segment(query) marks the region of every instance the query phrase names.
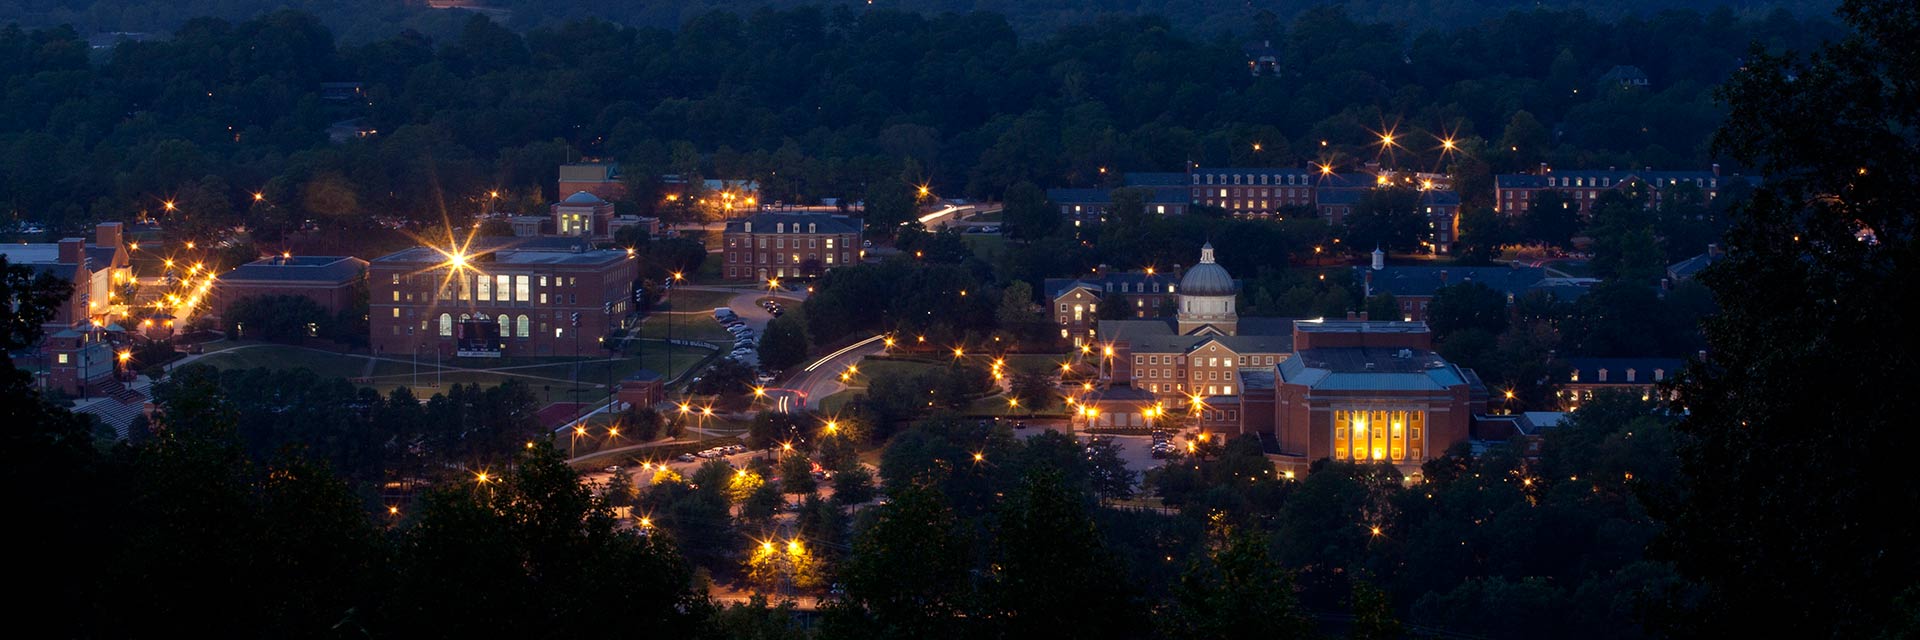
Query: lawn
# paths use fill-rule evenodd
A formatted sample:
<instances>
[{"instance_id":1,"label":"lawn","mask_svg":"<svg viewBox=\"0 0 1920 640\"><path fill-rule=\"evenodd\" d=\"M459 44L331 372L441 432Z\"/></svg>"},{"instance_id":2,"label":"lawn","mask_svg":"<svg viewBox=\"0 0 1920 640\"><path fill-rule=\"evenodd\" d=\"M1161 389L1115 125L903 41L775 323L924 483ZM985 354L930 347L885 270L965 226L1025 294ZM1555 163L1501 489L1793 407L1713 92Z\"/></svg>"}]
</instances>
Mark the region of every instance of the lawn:
<instances>
[{"instance_id":1,"label":"lawn","mask_svg":"<svg viewBox=\"0 0 1920 640\"><path fill-rule=\"evenodd\" d=\"M1006 252L1006 238L1000 234L962 234L963 240L978 258L990 264L998 263L1000 256Z\"/></svg>"},{"instance_id":2,"label":"lawn","mask_svg":"<svg viewBox=\"0 0 1920 640\"><path fill-rule=\"evenodd\" d=\"M841 411L845 405L860 397L865 396L864 388L849 388L819 399L819 407L821 412L828 415L834 415Z\"/></svg>"},{"instance_id":3,"label":"lawn","mask_svg":"<svg viewBox=\"0 0 1920 640\"><path fill-rule=\"evenodd\" d=\"M672 338L679 339L719 341L729 343L733 341L732 335L718 322L708 314L681 313L672 315L671 326ZM644 318L635 335L641 338L663 340L668 337L669 323L668 314L655 314Z\"/></svg>"},{"instance_id":4,"label":"lawn","mask_svg":"<svg viewBox=\"0 0 1920 640\"><path fill-rule=\"evenodd\" d=\"M680 289L670 292L665 302L664 310L687 312L700 311L710 313L712 309L726 306L737 293L731 292Z\"/></svg>"},{"instance_id":5,"label":"lawn","mask_svg":"<svg viewBox=\"0 0 1920 640\"><path fill-rule=\"evenodd\" d=\"M359 378L366 372L367 359L363 356L340 354L285 345L267 344L237 345L231 348L208 355L195 361L222 369L249 369L253 368L286 369L304 368L326 377Z\"/></svg>"}]
</instances>

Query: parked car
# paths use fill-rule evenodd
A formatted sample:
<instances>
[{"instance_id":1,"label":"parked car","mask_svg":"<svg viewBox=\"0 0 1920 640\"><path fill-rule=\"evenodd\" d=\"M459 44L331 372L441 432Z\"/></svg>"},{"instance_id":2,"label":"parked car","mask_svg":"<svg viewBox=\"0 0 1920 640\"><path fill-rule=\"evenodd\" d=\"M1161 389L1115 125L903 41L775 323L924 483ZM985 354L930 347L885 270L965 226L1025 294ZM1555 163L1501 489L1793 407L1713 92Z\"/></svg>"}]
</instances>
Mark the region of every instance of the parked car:
<instances>
[{"instance_id":1,"label":"parked car","mask_svg":"<svg viewBox=\"0 0 1920 640\"><path fill-rule=\"evenodd\" d=\"M696 456L690 453L683 453L678 456L675 459L681 462L692 462L696 460Z\"/></svg>"}]
</instances>

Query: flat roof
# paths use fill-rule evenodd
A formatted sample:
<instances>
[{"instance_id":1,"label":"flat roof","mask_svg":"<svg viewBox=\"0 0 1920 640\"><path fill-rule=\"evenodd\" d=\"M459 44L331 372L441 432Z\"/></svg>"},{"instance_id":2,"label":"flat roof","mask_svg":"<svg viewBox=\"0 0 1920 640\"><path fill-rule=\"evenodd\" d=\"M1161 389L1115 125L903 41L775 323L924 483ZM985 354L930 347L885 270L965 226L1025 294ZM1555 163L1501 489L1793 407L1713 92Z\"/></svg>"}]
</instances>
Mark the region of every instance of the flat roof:
<instances>
[{"instance_id":1,"label":"flat roof","mask_svg":"<svg viewBox=\"0 0 1920 640\"><path fill-rule=\"evenodd\" d=\"M292 282L320 282L339 283L354 280L363 274L367 266L367 262L351 256L314 256L282 257L276 256L262 259L240 266L220 276L221 280L228 282L265 281Z\"/></svg>"},{"instance_id":2,"label":"flat roof","mask_svg":"<svg viewBox=\"0 0 1920 640\"><path fill-rule=\"evenodd\" d=\"M624 251L610 250L569 251L538 248L511 248L474 253L472 260L477 268L484 269L488 265L531 266L598 266L618 262L629 258ZM414 247L383 256L372 261L379 264L431 265L445 262L445 256L435 247Z\"/></svg>"}]
</instances>

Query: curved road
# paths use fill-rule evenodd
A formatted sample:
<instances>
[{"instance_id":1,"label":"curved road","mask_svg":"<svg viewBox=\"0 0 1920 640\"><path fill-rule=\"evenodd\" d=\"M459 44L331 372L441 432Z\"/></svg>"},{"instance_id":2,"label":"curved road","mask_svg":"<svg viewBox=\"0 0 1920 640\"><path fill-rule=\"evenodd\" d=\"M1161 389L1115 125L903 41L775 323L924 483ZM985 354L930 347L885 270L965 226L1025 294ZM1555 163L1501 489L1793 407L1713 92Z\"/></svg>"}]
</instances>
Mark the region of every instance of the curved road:
<instances>
[{"instance_id":1,"label":"curved road","mask_svg":"<svg viewBox=\"0 0 1920 640\"><path fill-rule=\"evenodd\" d=\"M885 348L882 335L876 335L825 355L793 373L780 390L770 390L769 394L777 397L796 397L802 400L807 408L818 408L821 399L846 388L839 380L840 373L863 358L883 352Z\"/></svg>"}]
</instances>

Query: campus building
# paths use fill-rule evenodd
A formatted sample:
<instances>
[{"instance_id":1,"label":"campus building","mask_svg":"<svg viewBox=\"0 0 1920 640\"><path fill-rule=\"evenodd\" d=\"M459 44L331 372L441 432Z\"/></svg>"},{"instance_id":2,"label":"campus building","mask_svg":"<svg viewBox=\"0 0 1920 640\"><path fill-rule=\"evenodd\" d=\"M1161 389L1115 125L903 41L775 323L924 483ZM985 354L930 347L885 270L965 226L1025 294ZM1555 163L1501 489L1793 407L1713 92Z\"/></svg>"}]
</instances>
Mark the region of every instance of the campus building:
<instances>
[{"instance_id":1,"label":"campus building","mask_svg":"<svg viewBox=\"0 0 1920 640\"><path fill-rule=\"evenodd\" d=\"M1249 381L1240 401L1241 431L1271 437L1270 446L1279 451L1284 469L1303 473L1314 460L1389 462L1411 473L1455 444L1468 441L1473 415L1486 412L1487 390L1473 371L1450 363L1432 350L1432 336L1425 322L1296 321L1291 354L1274 366L1244 375Z\"/></svg>"},{"instance_id":2,"label":"campus building","mask_svg":"<svg viewBox=\"0 0 1920 640\"><path fill-rule=\"evenodd\" d=\"M482 357L603 355L601 339L623 323L632 307L633 289L639 263L624 251L592 249L576 240L561 238L480 239L456 256L438 247L414 247L375 259L368 266L370 343L377 353L410 353L417 350L437 351L446 356Z\"/></svg>"},{"instance_id":3,"label":"campus building","mask_svg":"<svg viewBox=\"0 0 1920 640\"><path fill-rule=\"evenodd\" d=\"M1471 282L1486 286L1503 296L1510 306L1519 298L1534 292L1548 293L1563 301L1573 300L1583 295L1596 280L1589 278L1550 278L1542 268L1513 265L1492 267L1430 266L1385 266L1384 253L1376 249L1373 263L1367 267L1353 267L1354 282L1367 297L1384 294L1392 295L1401 312L1400 318L1371 318L1381 320L1426 321L1428 308L1439 289L1452 285Z\"/></svg>"},{"instance_id":4,"label":"campus building","mask_svg":"<svg viewBox=\"0 0 1920 640\"><path fill-rule=\"evenodd\" d=\"M1604 192L1638 186L1648 187L1646 206L1656 208L1670 190L1684 186L1697 189L1706 202L1717 198L1723 190L1736 184L1752 186L1752 180L1738 175L1723 176L1717 163L1706 171L1682 171L1556 170L1543 163L1535 174L1503 174L1495 177L1494 203L1500 213L1512 215L1524 215L1546 192L1557 192L1564 198L1563 206L1575 210L1583 218L1591 215L1591 208Z\"/></svg>"},{"instance_id":5,"label":"campus building","mask_svg":"<svg viewBox=\"0 0 1920 640\"><path fill-rule=\"evenodd\" d=\"M615 163L577 163L559 165L556 194L569 194L585 192L604 200L620 200L626 197L627 189L621 177L619 165Z\"/></svg>"},{"instance_id":6,"label":"campus building","mask_svg":"<svg viewBox=\"0 0 1920 640\"><path fill-rule=\"evenodd\" d=\"M611 224L615 216L613 204L589 192L581 191L572 194L549 208L555 234L563 236L607 238L611 236Z\"/></svg>"},{"instance_id":7,"label":"campus building","mask_svg":"<svg viewBox=\"0 0 1920 640\"><path fill-rule=\"evenodd\" d=\"M1240 390L1238 371L1244 367L1276 364L1290 349L1291 320L1268 318L1241 319L1236 312L1237 283L1215 260L1211 243L1203 246L1199 263L1184 272L1177 284L1167 284L1176 305L1171 318L1102 321L1095 328L1097 341L1082 345L1088 358L1099 363L1109 386L1129 386L1160 398L1173 400L1193 396L1236 396Z\"/></svg>"},{"instance_id":8,"label":"campus building","mask_svg":"<svg viewBox=\"0 0 1920 640\"><path fill-rule=\"evenodd\" d=\"M44 326L48 334L83 325L89 321L102 327L124 317L127 300L123 299L124 291L133 281L131 255L123 237L123 226L118 221L96 224L94 239L70 236L55 243L32 243L0 245L0 254L13 264L26 266L38 273L44 273L75 284L67 300L56 307L55 313Z\"/></svg>"},{"instance_id":9,"label":"campus building","mask_svg":"<svg viewBox=\"0 0 1920 640\"><path fill-rule=\"evenodd\" d=\"M770 278L815 277L835 268L857 263L862 225L861 219L826 213L760 213L744 218L728 221L723 232L724 262L721 268L725 279L737 281L765 281Z\"/></svg>"},{"instance_id":10,"label":"campus building","mask_svg":"<svg viewBox=\"0 0 1920 640\"><path fill-rule=\"evenodd\" d=\"M358 258L341 256L274 256L245 264L219 276L219 286L212 289L210 305L212 315L223 317L234 302L251 297L278 295L292 295L308 298L332 315L355 306L359 288L365 281L368 263Z\"/></svg>"},{"instance_id":11,"label":"campus building","mask_svg":"<svg viewBox=\"0 0 1920 640\"><path fill-rule=\"evenodd\" d=\"M1116 304L1127 308L1126 317L1133 319L1158 318L1172 315L1177 303L1181 266L1175 265L1169 272L1150 269L1139 271L1116 271L1101 269L1084 278L1050 278L1043 281L1050 314L1059 328L1061 339L1075 347L1093 342L1096 335L1096 319L1101 304Z\"/></svg>"},{"instance_id":12,"label":"campus building","mask_svg":"<svg viewBox=\"0 0 1920 640\"><path fill-rule=\"evenodd\" d=\"M1657 399L1659 385L1672 379L1685 365L1685 361L1677 358L1591 358L1580 357L1565 359L1570 368L1555 393L1561 410L1571 412L1597 395L1609 393L1625 393L1646 400Z\"/></svg>"}]
</instances>

